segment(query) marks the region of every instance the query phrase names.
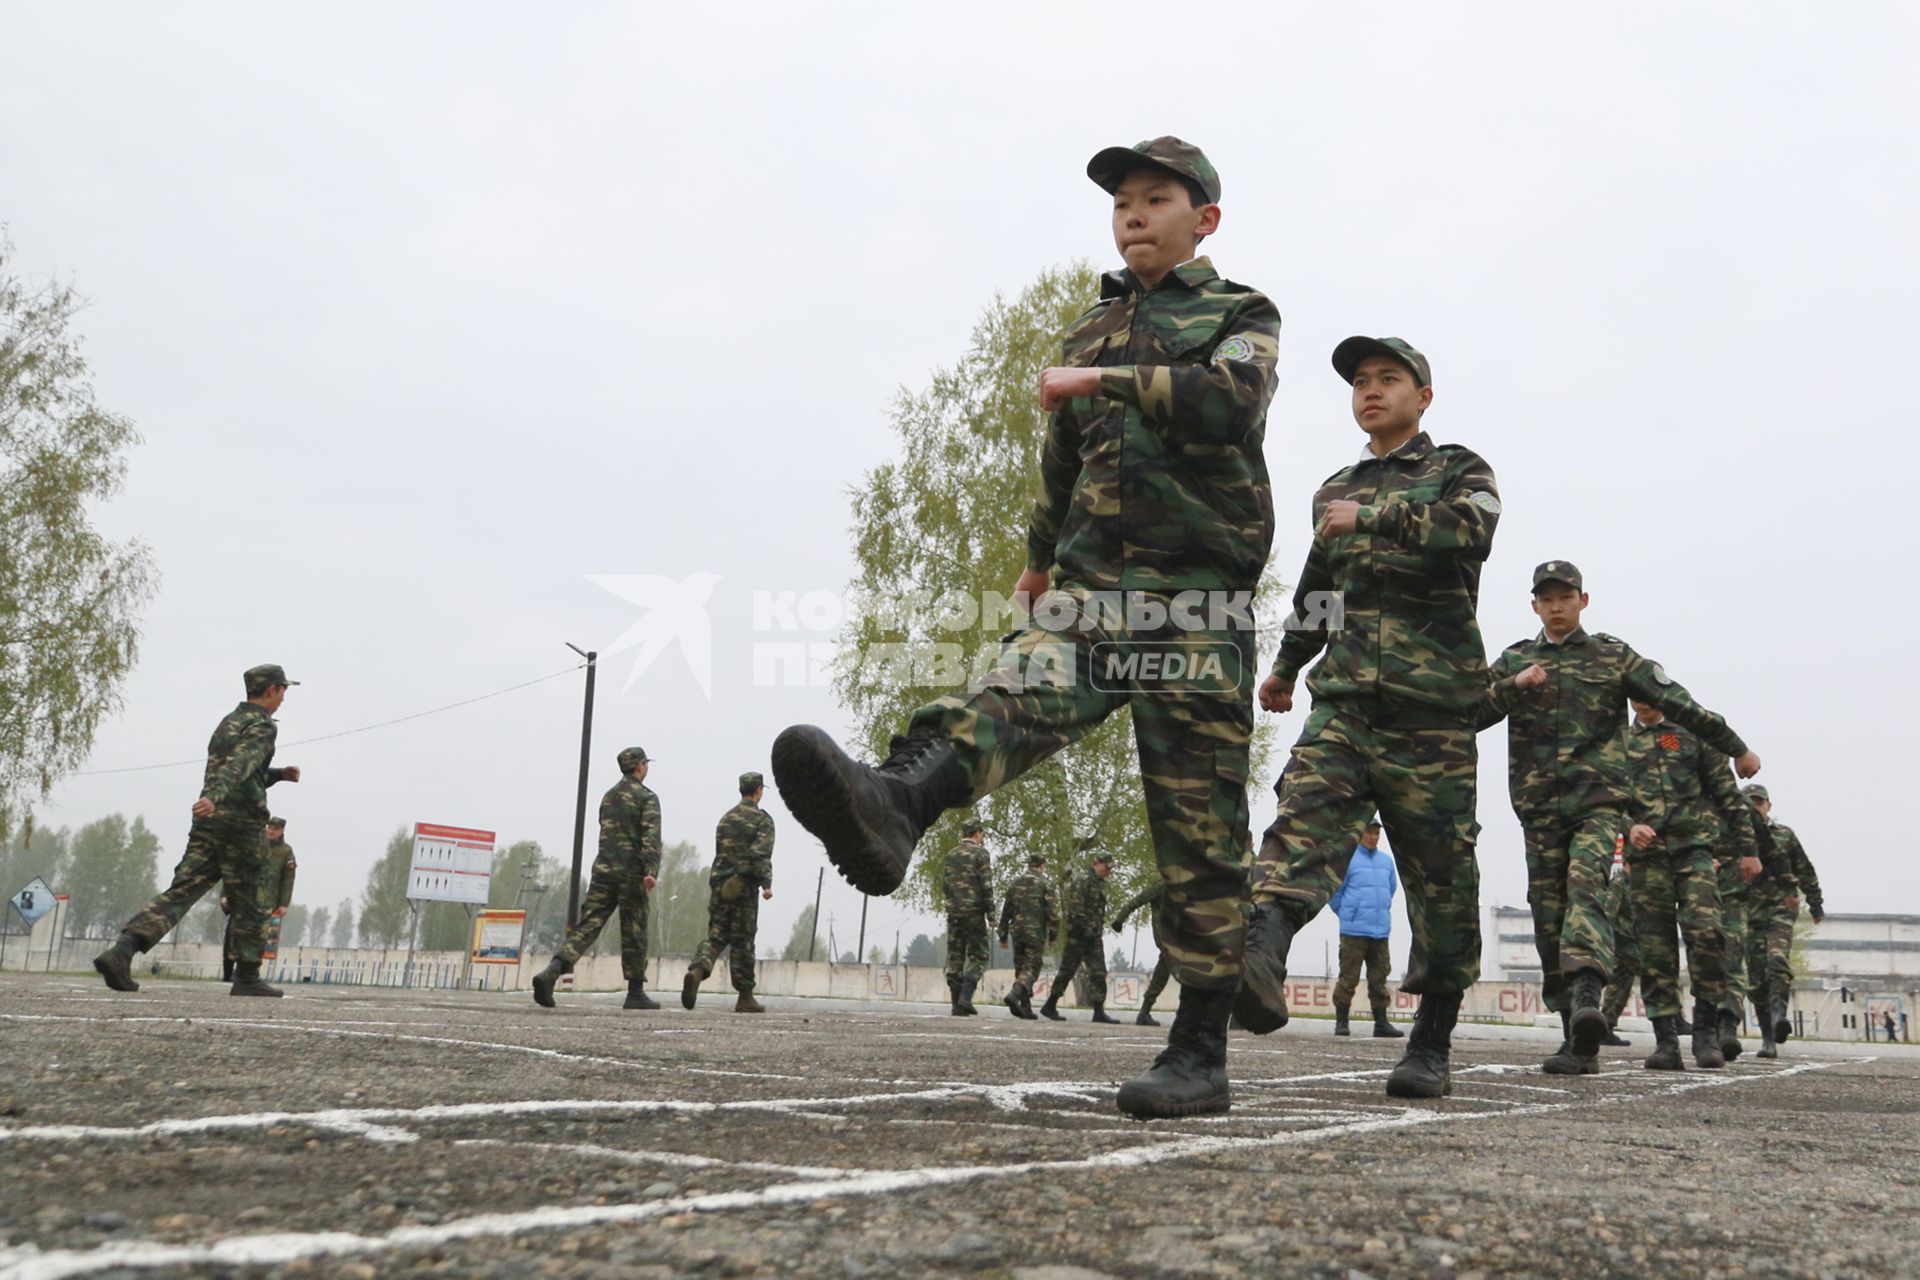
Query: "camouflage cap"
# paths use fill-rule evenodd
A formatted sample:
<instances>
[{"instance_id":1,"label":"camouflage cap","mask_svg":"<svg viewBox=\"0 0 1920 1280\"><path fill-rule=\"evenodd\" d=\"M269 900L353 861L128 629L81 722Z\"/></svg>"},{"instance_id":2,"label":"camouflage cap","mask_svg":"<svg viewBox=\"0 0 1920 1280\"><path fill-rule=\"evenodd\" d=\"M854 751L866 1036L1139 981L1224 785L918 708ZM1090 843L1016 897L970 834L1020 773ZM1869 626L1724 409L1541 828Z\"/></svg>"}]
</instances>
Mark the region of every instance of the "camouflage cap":
<instances>
[{"instance_id":1,"label":"camouflage cap","mask_svg":"<svg viewBox=\"0 0 1920 1280\"><path fill-rule=\"evenodd\" d=\"M1032 868L1044 867L1046 861L1045 856L1039 853L1031 853L1027 859L1027 865Z\"/></svg>"},{"instance_id":2,"label":"camouflage cap","mask_svg":"<svg viewBox=\"0 0 1920 1280\"><path fill-rule=\"evenodd\" d=\"M269 688L276 685L290 686L302 683L288 679L282 665L269 663L255 666L242 673L248 697L257 696L263 693Z\"/></svg>"},{"instance_id":3,"label":"camouflage cap","mask_svg":"<svg viewBox=\"0 0 1920 1280\"><path fill-rule=\"evenodd\" d=\"M761 788L764 782L763 775L756 771L749 771L739 775L739 792L743 795L749 794Z\"/></svg>"},{"instance_id":4,"label":"camouflage cap","mask_svg":"<svg viewBox=\"0 0 1920 1280\"><path fill-rule=\"evenodd\" d=\"M1145 168L1165 169L1196 184L1205 196L1207 203L1218 203L1221 192L1220 179L1213 165L1199 148L1176 137L1168 135L1140 142L1131 147L1115 146L1100 150L1088 163L1086 173L1099 187L1112 194L1129 173Z\"/></svg>"},{"instance_id":5,"label":"camouflage cap","mask_svg":"<svg viewBox=\"0 0 1920 1280\"><path fill-rule=\"evenodd\" d=\"M649 757L643 748L637 747L629 747L621 751L617 757L617 765L623 773L630 772L635 764L649 763Z\"/></svg>"},{"instance_id":6,"label":"camouflage cap","mask_svg":"<svg viewBox=\"0 0 1920 1280\"><path fill-rule=\"evenodd\" d=\"M285 818L275 815L268 819L266 826L272 828L285 828L287 824Z\"/></svg>"},{"instance_id":7,"label":"camouflage cap","mask_svg":"<svg viewBox=\"0 0 1920 1280\"><path fill-rule=\"evenodd\" d=\"M1770 795L1766 787L1760 784L1750 784L1743 788L1743 793L1750 803L1764 801L1770 803Z\"/></svg>"},{"instance_id":8,"label":"camouflage cap","mask_svg":"<svg viewBox=\"0 0 1920 1280\"><path fill-rule=\"evenodd\" d=\"M1578 592L1584 591L1582 574L1574 564L1563 560L1552 560L1538 565L1533 572L1533 591L1537 593L1541 586L1551 582L1557 582L1571 587Z\"/></svg>"},{"instance_id":9,"label":"camouflage cap","mask_svg":"<svg viewBox=\"0 0 1920 1280\"><path fill-rule=\"evenodd\" d=\"M1332 364L1341 378L1351 384L1360 364L1369 357L1383 357L1404 365L1412 372L1421 387L1431 386L1431 370L1427 357L1404 340L1396 337L1377 338L1358 335L1345 339L1336 346L1332 355Z\"/></svg>"},{"instance_id":10,"label":"camouflage cap","mask_svg":"<svg viewBox=\"0 0 1920 1280\"><path fill-rule=\"evenodd\" d=\"M972 818L962 822L961 831L963 837L978 834L984 834L984 825L978 818Z\"/></svg>"}]
</instances>

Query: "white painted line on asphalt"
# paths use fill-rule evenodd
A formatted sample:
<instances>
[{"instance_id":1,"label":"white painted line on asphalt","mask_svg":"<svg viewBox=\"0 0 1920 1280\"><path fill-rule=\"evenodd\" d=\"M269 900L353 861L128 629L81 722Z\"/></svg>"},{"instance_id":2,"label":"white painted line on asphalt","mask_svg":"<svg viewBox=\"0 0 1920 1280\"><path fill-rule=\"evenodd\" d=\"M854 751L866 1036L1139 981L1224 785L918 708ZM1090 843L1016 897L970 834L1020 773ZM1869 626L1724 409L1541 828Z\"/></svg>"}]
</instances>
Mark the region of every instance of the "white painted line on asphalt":
<instances>
[{"instance_id":1,"label":"white painted line on asphalt","mask_svg":"<svg viewBox=\"0 0 1920 1280\"><path fill-rule=\"evenodd\" d=\"M478 1146L561 1152L634 1165L660 1165L701 1169L735 1169L778 1174L782 1176L821 1179L838 1179L868 1172L868 1170L792 1165L750 1161L738 1161L683 1153L654 1151L636 1151L593 1144L540 1142L493 1139L458 1139L455 1146Z\"/></svg>"}]
</instances>

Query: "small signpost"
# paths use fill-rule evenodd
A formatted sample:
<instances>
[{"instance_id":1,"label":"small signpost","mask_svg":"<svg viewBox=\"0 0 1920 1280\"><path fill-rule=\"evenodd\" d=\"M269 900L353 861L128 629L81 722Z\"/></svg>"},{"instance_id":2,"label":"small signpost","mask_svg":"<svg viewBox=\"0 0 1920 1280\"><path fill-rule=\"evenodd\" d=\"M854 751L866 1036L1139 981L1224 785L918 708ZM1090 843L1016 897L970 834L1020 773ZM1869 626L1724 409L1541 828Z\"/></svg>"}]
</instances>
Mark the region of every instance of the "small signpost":
<instances>
[{"instance_id":1,"label":"small signpost","mask_svg":"<svg viewBox=\"0 0 1920 1280\"><path fill-rule=\"evenodd\" d=\"M527 912L521 909L482 909L476 913L473 919L468 958L469 965L518 965L522 959ZM485 986L484 973L480 985Z\"/></svg>"},{"instance_id":2,"label":"small signpost","mask_svg":"<svg viewBox=\"0 0 1920 1280\"><path fill-rule=\"evenodd\" d=\"M8 904L22 919L30 940L33 925L57 907L57 897L42 878L36 877L8 900ZM0 961L4 960L5 931L0 929Z\"/></svg>"},{"instance_id":3,"label":"small signpost","mask_svg":"<svg viewBox=\"0 0 1920 1280\"><path fill-rule=\"evenodd\" d=\"M437 901L458 903L467 907L471 918L475 907L484 907L488 900L496 834L492 831L416 822L407 894L408 905L413 917L410 929L408 959L402 986L410 986L420 903Z\"/></svg>"}]
</instances>

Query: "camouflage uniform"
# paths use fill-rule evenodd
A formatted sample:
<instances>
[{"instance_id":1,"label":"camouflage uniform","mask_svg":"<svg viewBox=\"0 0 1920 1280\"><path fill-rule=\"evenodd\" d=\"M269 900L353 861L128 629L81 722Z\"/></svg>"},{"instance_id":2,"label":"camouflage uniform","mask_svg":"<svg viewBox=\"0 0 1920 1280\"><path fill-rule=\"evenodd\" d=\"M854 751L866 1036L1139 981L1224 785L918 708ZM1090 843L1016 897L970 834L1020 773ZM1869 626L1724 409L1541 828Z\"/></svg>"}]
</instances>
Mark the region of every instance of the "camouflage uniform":
<instances>
[{"instance_id":1,"label":"camouflage uniform","mask_svg":"<svg viewBox=\"0 0 1920 1280\"><path fill-rule=\"evenodd\" d=\"M1116 932L1135 911L1148 906L1157 906L1164 894L1164 883L1156 882L1132 897L1118 909L1112 922ZM1164 990L1172 972L1172 966L1167 954L1160 952L1141 1002L1142 1013L1150 1011Z\"/></svg>"},{"instance_id":2,"label":"camouflage uniform","mask_svg":"<svg viewBox=\"0 0 1920 1280\"><path fill-rule=\"evenodd\" d=\"M587 948L591 947L617 907L620 917L622 971L629 984L643 982L646 974L648 897L643 878L657 875L662 858L660 809L656 794L629 773L604 794L599 809L599 850L577 919L554 958L566 970L570 970Z\"/></svg>"},{"instance_id":3,"label":"camouflage uniform","mask_svg":"<svg viewBox=\"0 0 1920 1280\"><path fill-rule=\"evenodd\" d=\"M1040 973L1046 944L1058 925L1059 916L1053 889L1046 881L1043 870L1029 870L1016 878L1005 896L997 934L1003 943L1010 942L1013 952L1016 984L1023 984L1030 991Z\"/></svg>"},{"instance_id":4,"label":"camouflage uniform","mask_svg":"<svg viewBox=\"0 0 1920 1280\"><path fill-rule=\"evenodd\" d=\"M738 993L751 992L755 985L755 943L761 890L771 889L771 865L774 842L774 821L756 802L745 796L719 820L716 831L716 855L710 872L709 929L690 966L704 977L710 974L723 951L729 955L731 984Z\"/></svg>"},{"instance_id":5,"label":"camouflage uniform","mask_svg":"<svg viewBox=\"0 0 1920 1280\"><path fill-rule=\"evenodd\" d=\"M1192 259L1146 290L1127 269L1104 276L1101 302L1063 336L1063 365L1103 370L1100 396L1077 398L1052 414L1041 464L1041 489L1028 532L1028 567L1054 571L1054 583L1025 627L1008 638L992 671L968 690L941 698L916 712L911 730L949 742L976 801L1083 737L1123 705L1131 709L1157 865L1167 887L1155 934L1183 985L1228 992L1237 984L1244 931L1246 794L1255 638L1250 604L1270 551L1273 528L1271 492L1263 452L1266 409L1273 393L1280 319L1271 302L1255 290L1221 279L1205 256ZM1118 660L1156 647L1206 655L1211 665L1188 679L1143 678ZM1189 615L1190 591L1229 597L1236 607L1213 611L1206 599Z\"/></svg>"},{"instance_id":6,"label":"camouflage uniform","mask_svg":"<svg viewBox=\"0 0 1920 1280\"><path fill-rule=\"evenodd\" d=\"M276 914L282 918L290 906L297 867L294 849L283 840L267 837L262 855L261 878L251 889L243 885L223 885L222 905L227 914L223 936L223 973L229 978L238 958L233 942L233 899L239 892L254 892L260 899L263 922L262 955L277 948L277 937L273 925Z\"/></svg>"},{"instance_id":7,"label":"camouflage uniform","mask_svg":"<svg viewBox=\"0 0 1920 1280\"><path fill-rule=\"evenodd\" d=\"M1256 902L1273 901L1297 931L1323 908L1344 878L1357 831L1378 809L1405 887L1412 948L1403 990L1422 995L1462 993L1478 979L1481 948L1478 907L1475 710L1486 684L1485 656L1475 611L1481 568L1489 553L1501 510L1493 470L1478 455L1459 445L1435 445L1424 430L1383 459L1366 450L1359 462L1333 475L1316 493L1311 510L1315 530L1328 503L1342 498L1360 503L1357 533L1314 539L1272 673L1290 682L1323 647L1326 653L1307 678L1313 708L1278 783L1279 813L1264 836L1252 889ZM1324 615L1313 621L1317 592L1344 594L1344 625L1336 631Z\"/></svg>"},{"instance_id":8,"label":"camouflage uniform","mask_svg":"<svg viewBox=\"0 0 1920 1280\"><path fill-rule=\"evenodd\" d=\"M978 983L989 965L988 933L993 910L990 854L980 837L963 838L947 854L941 881L947 920L947 945L946 976L952 980L970 979Z\"/></svg>"},{"instance_id":9,"label":"camouflage uniform","mask_svg":"<svg viewBox=\"0 0 1920 1280\"><path fill-rule=\"evenodd\" d=\"M1064 995L1080 966L1085 964L1088 1001L1093 1006L1104 1006L1107 994L1107 966L1104 952L1107 900L1105 879L1089 864L1074 873L1066 892L1066 918L1060 970L1052 985L1049 1004Z\"/></svg>"},{"instance_id":10,"label":"camouflage uniform","mask_svg":"<svg viewBox=\"0 0 1920 1280\"><path fill-rule=\"evenodd\" d=\"M139 952L149 951L212 886L223 881L234 888L229 895L233 955L237 966L257 966L262 958L273 895L267 891L265 823L269 817L265 791L284 777L284 770L271 767L277 731L270 713L254 702L242 702L220 722L209 742L201 797L215 804L212 816L193 819L184 855L175 868L170 886L123 926Z\"/></svg>"},{"instance_id":11,"label":"camouflage uniform","mask_svg":"<svg viewBox=\"0 0 1920 1280\"><path fill-rule=\"evenodd\" d=\"M1727 758L1705 748L1697 736L1664 720L1648 725L1635 718L1624 743L1633 786L1632 821L1653 827L1659 838L1647 848L1635 852L1630 876L1643 992L1651 1018L1680 1015L1678 931L1685 939L1691 990L1695 1004L1722 1008L1726 999L1724 955L1714 851L1727 833L1737 841L1736 858L1754 853L1747 814Z\"/></svg>"},{"instance_id":12,"label":"camouflage uniform","mask_svg":"<svg viewBox=\"0 0 1920 1280\"><path fill-rule=\"evenodd\" d=\"M1602 901L1616 837L1627 830L1632 791L1625 759L1625 723L1628 697L1653 705L1671 720L1694 732L1719 756L1740 756L1747 748L1721 717L1699 706L1664 670L1612 636L1576 629L1557 644L1544 633L1509 646L1496 661L1481 720L1483 728L1508 719L1510 798L1524 831L1536 944L1542 963L1545 1003L1556 1012L1570 1012L1570 976L1585 968L1608 980L1614 963L1612 930ZM1535 663L1547 670L1547 683L1529 691L1516 687L1516 675ZM1578 574L1563 562L1550 562L1536 570L1536 586L1550 579L1553 568Z\"/></svg>"},{"instance_id":13,"label":"camouflage uniform","mask_svg":"<svg viewBox=\"0 0 1920 1280\"><path fill-rule=\"evenodd\" d=\"M1613 931L1615 950L1615 965L1600 1008L1610 1027L1616 1023L1630 1001L1635 980L1639 975L1638 953L1635 941L1635 921L1630 893L1628 868L1622 861L1615 861L1604 898L1604 908Z\"/></svg>"},{"instance_id":14,"label":"camouflage uniform","mask_svg":"<svg viewBox=\"0 0 1920 1280\"><path fill-rule=\"evenodd\" d=\"M1798 897L1811 914L1824 915L1822 892L1813 868L1797 836L1789 827L1776 821L1763 820L1766 840L1761 848L1771 847L1772 859L1762 853L1763 875L1751 885L1747 957L1750 998L1759 1006L1777 994L1790 999L1794 977L1791 968L1793 932L1802 906L1787 907L1787 902Z\"/></svg>"},{"instance_id":15,"label":"camouflage uniform","mask_svg":"<svg viewBox=\"0 0 1920 1280\"><path fill-rule=\"evenodd\" d=\"M1747 969L1747 945L1749 922L1750 887L1742 872L1739 858L1729 851L1739 846L1730 823L1723 837L1716 864L1721 915L1720 928L1723 944L1723 964L1727 993L1724 1008L1742 1018L1748 990Z\"/></svg>"}]
</instances>

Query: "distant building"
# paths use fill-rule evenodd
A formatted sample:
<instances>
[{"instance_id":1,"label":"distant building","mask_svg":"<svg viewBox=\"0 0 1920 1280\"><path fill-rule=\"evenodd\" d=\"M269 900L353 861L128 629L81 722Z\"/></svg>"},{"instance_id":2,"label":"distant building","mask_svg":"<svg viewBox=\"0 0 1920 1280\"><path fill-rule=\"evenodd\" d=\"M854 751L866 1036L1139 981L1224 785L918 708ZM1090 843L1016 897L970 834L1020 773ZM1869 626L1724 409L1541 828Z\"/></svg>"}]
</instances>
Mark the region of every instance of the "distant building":
<instances>
[{"instance_id":1,"label":"distant building","mask_svg":"<svg viewBox=\"0 0 1920 1280\"><path fill-rule=\"evenodd\" d=\"M1920 914L1829 913L1803 945L1801 966L1805 979L1849 980L1850 985L1879 986L1889 990L1906 990L1920 984Z\"/></svg>"}]
</instances>

